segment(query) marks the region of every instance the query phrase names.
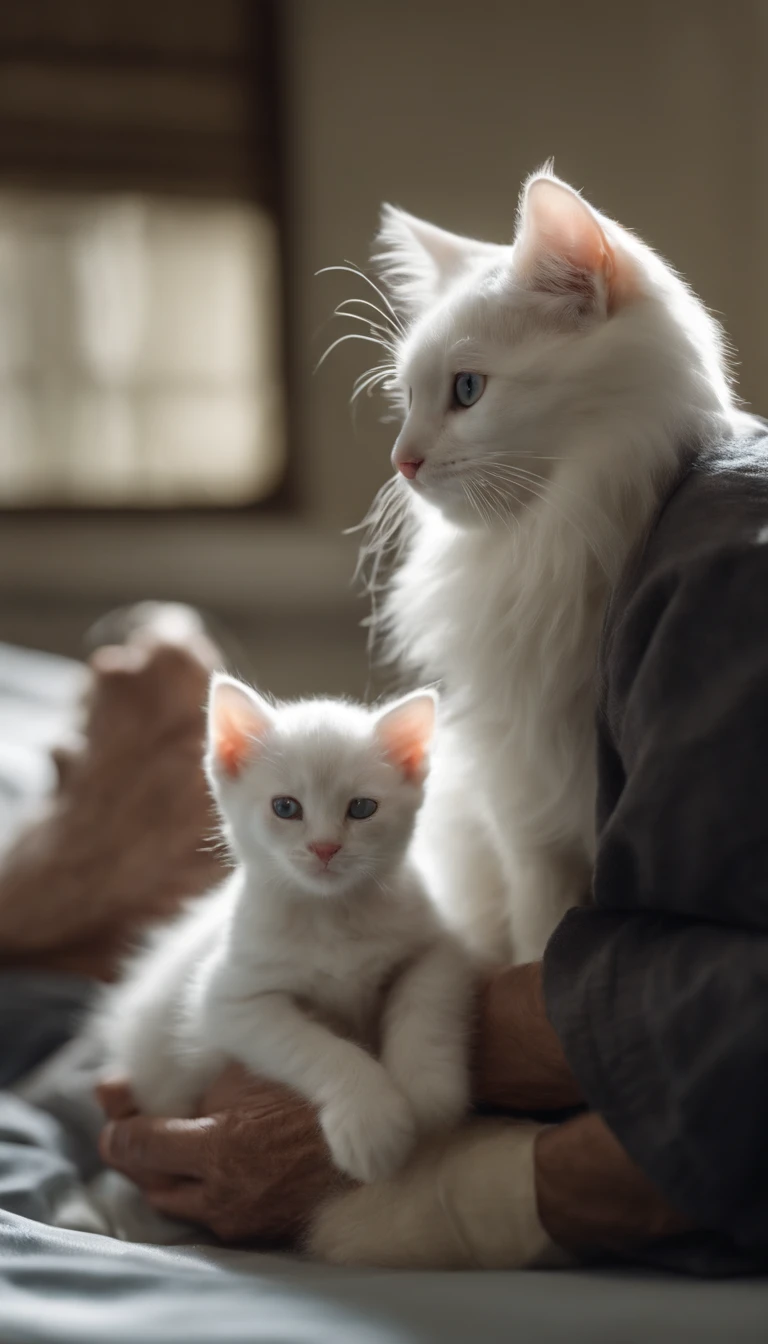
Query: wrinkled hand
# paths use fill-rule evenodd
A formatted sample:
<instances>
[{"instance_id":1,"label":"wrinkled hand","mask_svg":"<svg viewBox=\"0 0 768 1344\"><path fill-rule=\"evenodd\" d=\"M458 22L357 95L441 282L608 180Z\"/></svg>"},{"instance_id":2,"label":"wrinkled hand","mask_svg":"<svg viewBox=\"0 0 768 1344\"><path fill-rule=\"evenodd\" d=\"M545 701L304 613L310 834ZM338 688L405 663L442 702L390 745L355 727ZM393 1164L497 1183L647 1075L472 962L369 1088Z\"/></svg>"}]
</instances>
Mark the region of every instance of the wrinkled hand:
<instances>
[{"instance_id":1,"label":"wrinkled hand","mask_svg":"<svg viewBox=\"0 0 768 1344\"><path fill-rule=\"evenodd\" d=\"M274 1246L294 1243L320 1201L330 1192L347 1184L334 1168L314 1112L306 1102L282 1086L253 1078L238 1066L231 1065L204 1096L200 1118L184 1120L139 1116L126 1082L119 1080L103 1083L97 1093L110 1122L102 1133L100 1149L103 1160L139 1185L153 1208L167 1216L203 1225L225 1242L259 1242Z\"/></svg>"}]
</instances>

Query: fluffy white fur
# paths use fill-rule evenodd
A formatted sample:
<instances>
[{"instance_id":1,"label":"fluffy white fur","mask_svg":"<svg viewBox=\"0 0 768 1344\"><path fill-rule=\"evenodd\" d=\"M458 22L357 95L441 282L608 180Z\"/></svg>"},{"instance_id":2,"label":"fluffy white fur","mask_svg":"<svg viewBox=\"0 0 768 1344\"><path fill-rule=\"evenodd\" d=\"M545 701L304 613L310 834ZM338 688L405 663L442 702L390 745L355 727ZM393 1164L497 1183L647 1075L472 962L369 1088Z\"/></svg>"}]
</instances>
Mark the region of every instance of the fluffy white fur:
<instances>
[{"instance_id":1,"label":"fluffy white fur","mask_svg":"<svg viewBox=\"0 0 768 1344\"><path fill-rule=\"evenodd\" d=\"M594 849L595 761L594 720L596 653L608 595L630 552L646 531L666 483L686 452L727 429L736 415L726 377L719 329L679 276L647 246L590 205L545 169L524 186L514 244L502 247L454 236L390 207L385 208L378 261L391 295L385 343L392 355L389 389L401 407L403 422L393 453L394 464L422 461L414 478L390 481L373 512L373 557L403 519L405 549L382 613L392 652L423 677L442 681L441 728L418 836L420 857L445 908L479 951L494 958L536 959L564 910L588 897ZM453 379L464 370L483 376L486 390L467 410L452 402Z\"/></svg>"},{"instance_id":2,"label":"fluffy white fur","mask_svg":"<svg viewBox=\"0 0 768 1344\"><path fill-rule=\"evenodd\" d=\"M421 691L379 711L333 700L274 705L231 678L216 676L210 696L207 771L238 866L228 881L159 933L128 967L123 981L109 991L96 1027L106 1041L109 1069L126 1071L142 1111L177 1116L193 1114L206 1085L229 1059L292 1087L317 1106L324 1132L338 1168L363 1182L387 1175L401 1166L420 1133L452 1126L467 1107L468 966L453 938L445 933L406 855L422 798L435 713L433 693ZM358 798L374 799L378 809L365 820L349 819L348 804ZM302 813L289 821L274 814L274 798L297 800ZM331 858L310 849L316 843L339 846Z\"/></svg>"}]
</instances>

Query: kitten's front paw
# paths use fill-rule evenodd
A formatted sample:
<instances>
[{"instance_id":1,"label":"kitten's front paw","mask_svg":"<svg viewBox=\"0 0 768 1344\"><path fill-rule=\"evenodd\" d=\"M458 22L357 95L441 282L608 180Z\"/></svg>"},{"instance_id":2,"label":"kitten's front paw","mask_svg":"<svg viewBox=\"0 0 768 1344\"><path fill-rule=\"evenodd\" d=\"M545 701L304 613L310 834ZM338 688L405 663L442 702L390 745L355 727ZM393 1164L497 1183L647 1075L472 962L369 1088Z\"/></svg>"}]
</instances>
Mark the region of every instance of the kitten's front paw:
<instances>
[{"instance_id":1,"label":"kitten's front paw","mask_svg":"<svg viewBox=\"0 0 768 1344\"><path fill-rule=\"evenodd\" d=\"M470 1099L468 1069L454 1062L432 1067L427 1064L420 1068L398 1072L396 1084L409 1102L420 1132L424 1134L451 1129L458 1125L468 1111Z\"/></svg>"},{"instance_id":2,"label":"kitten's front paw","mask_svg":"<svg viewBox=\"0 0 768 1344\"><path fill-rule=\"evenodd\" d=\"M416 1140L416 1126L410 1107L394 1087L381 1085L364 1090L364 1086L329 1103L321 1111L320 1122L336 1166L354 1179L367 1183L388 1177L406 1161Z\"/></svg>"}]
</instances>

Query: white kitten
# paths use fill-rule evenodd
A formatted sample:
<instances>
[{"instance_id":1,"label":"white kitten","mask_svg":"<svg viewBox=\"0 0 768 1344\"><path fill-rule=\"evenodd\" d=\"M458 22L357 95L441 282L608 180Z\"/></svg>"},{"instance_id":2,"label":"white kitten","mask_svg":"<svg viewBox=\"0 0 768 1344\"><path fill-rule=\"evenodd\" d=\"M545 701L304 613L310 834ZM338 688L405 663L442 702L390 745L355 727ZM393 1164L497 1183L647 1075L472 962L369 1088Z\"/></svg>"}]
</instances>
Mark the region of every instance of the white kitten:
<instances>
[{"instance_id":1,"label":"white kitten","mask_svg":"<svg viewBox=\"0 0 768 1344\"><path fill-rule=\"evenodd\" d=\"M419 692L379 711L331 700L275 705L229 677L215 676L210 696L207 771L238 866L228 881L159 933L108 994L98 1026L108 1045L109 1067L127 1072L141 1110L178 1116L194 1113L205 1087L228 1059L293 1088L318 1107L321 1124L338 1168L364 1182L386 1175L402 1165L419 1133L452 1126L468 1106L467 1044L470 979L464 956L441 924L406 856L422 796L435 714L433 693Z\"/></svg>"},{"instance_id":2,"label":"white kitten","mask_svg":"<svg viewBox=\"0 0 768 1344\"><path fill-rule=\"evenodd\" d=\"M391 387L404 415L392 458L402 474L387 485L373 515L372 553L390 536L393 514L406 511L405 558L395 575L383 617L392 652L426 677L444 682L441 729L418 836L419 854L442 903L480 951L501 959L536 959L566 908L587 898L594 854L596 653L608 596L633 546L642 539L670 477L689 453L735 421L718 328L680 278L643 243L602 215L545 170L524 187L515 245L497 246L455 236L387 206L378 260L393 297Z\"/></svg>"}]
</instances>

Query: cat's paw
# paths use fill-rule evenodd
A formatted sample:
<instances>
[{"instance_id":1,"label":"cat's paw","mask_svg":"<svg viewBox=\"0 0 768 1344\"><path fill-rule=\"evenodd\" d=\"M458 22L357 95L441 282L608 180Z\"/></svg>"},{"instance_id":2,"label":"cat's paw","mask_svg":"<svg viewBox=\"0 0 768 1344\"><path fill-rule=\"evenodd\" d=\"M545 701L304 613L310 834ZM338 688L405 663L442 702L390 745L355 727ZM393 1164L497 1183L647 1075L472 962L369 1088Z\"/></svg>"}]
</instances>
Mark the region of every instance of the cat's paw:
<instances>
[{"instance_id":1,"label":"cat's paw","mask_svg":"<svg viewBox=\"0 0 768 1344\"><path fill-rule=\"evenodd\" d=\"M320 1122L336 1166L354 1179L367 1183L390 1176L406 1161L416 1141L416 1126L413 1114L407 1102L393 1086L380 1084L376 1086L361 1087L326 1104L320 1113Z\"/></svg>"},{"instance_id":2,"label":"cat's paw","mask_svg":"<svg viewBox=\"0 0 768 1344\"><path fill-rule=\"evenodd\" d=\"M420 1133L425 1134L452 1129L459 1124L468 1111L470 1099L468 1069L461 1063L454 1061L426 1063L406 1069L400 1068L395 1079L396 1085L409 1103Z\"/></svg>"}]
</instances>

